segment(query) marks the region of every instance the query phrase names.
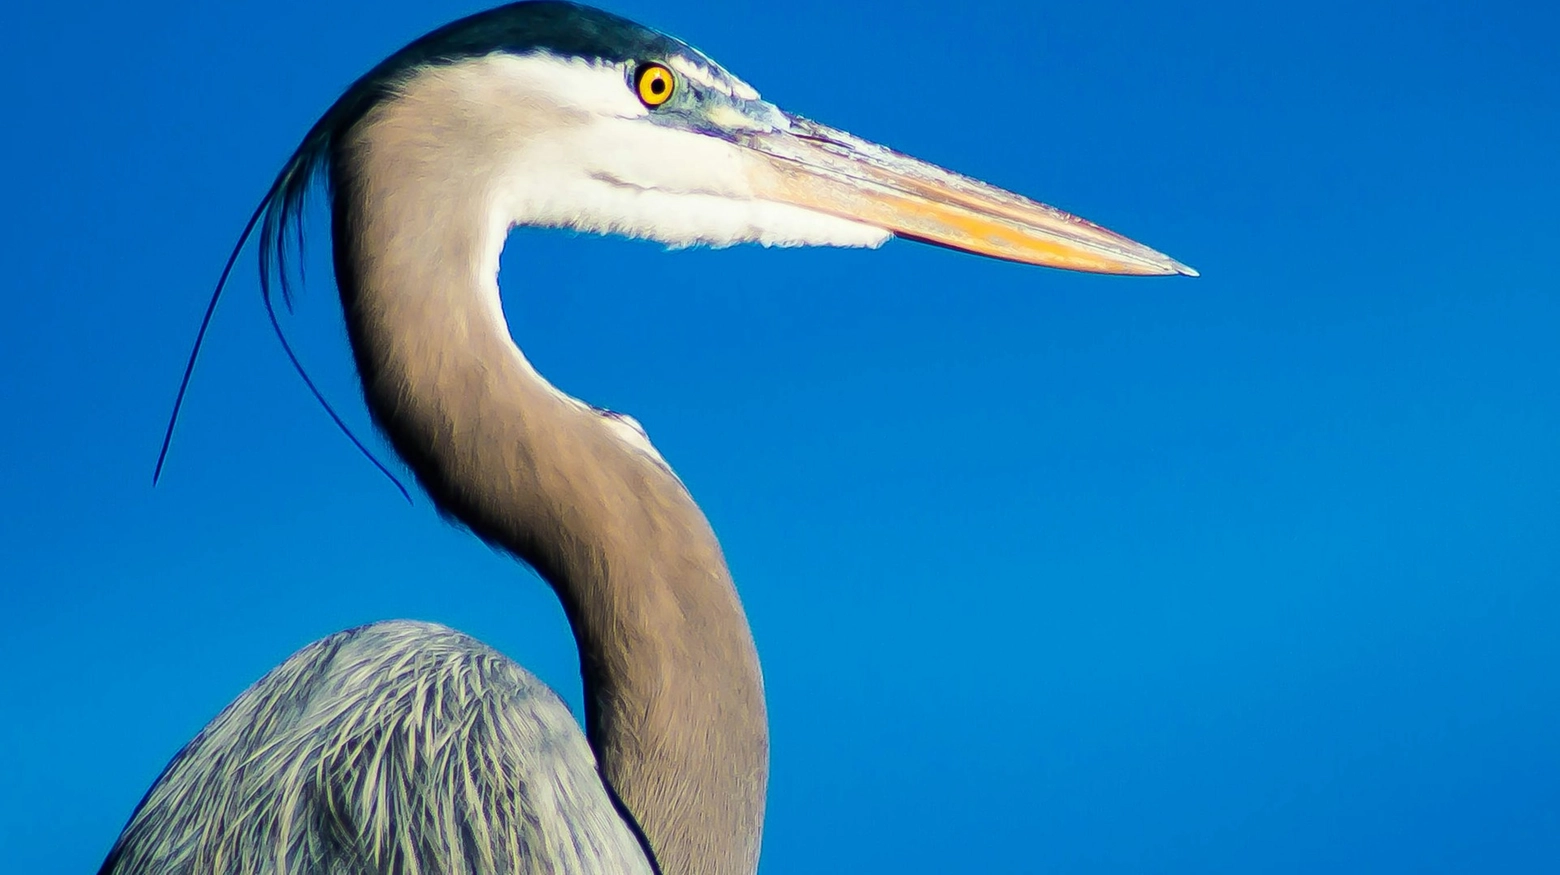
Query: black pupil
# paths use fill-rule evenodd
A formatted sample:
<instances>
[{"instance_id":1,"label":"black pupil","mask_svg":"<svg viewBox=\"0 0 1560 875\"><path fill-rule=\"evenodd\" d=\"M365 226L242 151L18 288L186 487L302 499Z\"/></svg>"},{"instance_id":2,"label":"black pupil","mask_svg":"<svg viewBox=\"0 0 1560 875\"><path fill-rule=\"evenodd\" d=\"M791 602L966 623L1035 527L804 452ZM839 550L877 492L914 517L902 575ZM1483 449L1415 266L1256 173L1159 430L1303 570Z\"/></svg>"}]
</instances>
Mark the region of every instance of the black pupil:
<instances>
[{"instance_id":1,"label":"black pupil","mask_svg":"<svg viewBox=\"0 0 1560 875\"><path fill-rule=\"evenodd\" d=\"M652 74L650 85L651 92L656 95L660 95L666 91L666 82L658 75Z\"/></svg>"}]
</instances>

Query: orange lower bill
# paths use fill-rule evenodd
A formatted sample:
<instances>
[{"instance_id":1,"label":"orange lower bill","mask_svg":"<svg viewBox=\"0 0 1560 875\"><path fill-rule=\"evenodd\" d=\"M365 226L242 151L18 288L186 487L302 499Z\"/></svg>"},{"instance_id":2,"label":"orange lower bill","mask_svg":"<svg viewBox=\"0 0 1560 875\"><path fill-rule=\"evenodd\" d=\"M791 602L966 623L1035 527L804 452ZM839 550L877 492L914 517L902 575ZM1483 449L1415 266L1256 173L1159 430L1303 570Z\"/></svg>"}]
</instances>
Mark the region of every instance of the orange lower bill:
<instances>
[{"instance_id":1,"label":"orange lower bill","mask_svg":"<svg viewBox=\"0 0 1560 875\"><path fill-rule=\"evenodd\" d=\"M757 196L880 227L900 236L1000 259L1085 272L1136 275L1198 275L1195 270L1163 254L1071 214L805 120L794 118L792 131L757 133L739 142L760 155L752 179Z\"/></svg>"}]
</instances>

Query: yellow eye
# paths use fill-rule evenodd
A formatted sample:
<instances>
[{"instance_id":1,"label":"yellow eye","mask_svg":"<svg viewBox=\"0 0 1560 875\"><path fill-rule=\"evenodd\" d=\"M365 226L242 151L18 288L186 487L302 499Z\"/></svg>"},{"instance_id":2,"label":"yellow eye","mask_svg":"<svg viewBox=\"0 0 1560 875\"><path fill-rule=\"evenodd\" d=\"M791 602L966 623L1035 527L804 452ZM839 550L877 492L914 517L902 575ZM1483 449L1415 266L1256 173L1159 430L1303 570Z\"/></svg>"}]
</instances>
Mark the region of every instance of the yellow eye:
<instances>
[{"instance_id":1,"label":"yellow eye","mask_svg":"<svg viewBox=\"0 0 1560 875\"><path fill-rule=\"evenodd\" d=\"M655 108L665 103L672 97L675 87L675 79L673 73L666 67L659 64L649 63L640 67L635 76L637 94L640 100L648 107Z\"/></svg>"}]
</instances>

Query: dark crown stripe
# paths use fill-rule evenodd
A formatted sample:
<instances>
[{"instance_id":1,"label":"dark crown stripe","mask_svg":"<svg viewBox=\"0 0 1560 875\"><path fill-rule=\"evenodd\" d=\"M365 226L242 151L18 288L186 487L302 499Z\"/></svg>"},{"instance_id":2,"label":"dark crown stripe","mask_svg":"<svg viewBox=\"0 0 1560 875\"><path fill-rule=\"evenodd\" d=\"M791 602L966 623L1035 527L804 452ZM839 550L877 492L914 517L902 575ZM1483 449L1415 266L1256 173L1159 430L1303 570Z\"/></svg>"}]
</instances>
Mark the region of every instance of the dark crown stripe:
<instances>
[{"instance_id":1,"label":"dark crown stripe","mask_svg":"<svg viewBox=\"0 0 1560 875\"><path fill-rule=\"evenodd\" d=\"M681 41L605 11L561 0L529 0L491 9L448 24L416 40L387 58L350 86L312 128L276 178L263 203L265 214L261 232L260 273L263 293L269 298L274 276L285 301L291 299L285 235L288 226L296 227L309 187L337 137L359 121L413 71L429 65L453 63L501 52L519 54L541 51L567 57L578 57L614 63L679 55L695 59L715 70L720 68L701 53Z\"/></svg>"}]
</instances>

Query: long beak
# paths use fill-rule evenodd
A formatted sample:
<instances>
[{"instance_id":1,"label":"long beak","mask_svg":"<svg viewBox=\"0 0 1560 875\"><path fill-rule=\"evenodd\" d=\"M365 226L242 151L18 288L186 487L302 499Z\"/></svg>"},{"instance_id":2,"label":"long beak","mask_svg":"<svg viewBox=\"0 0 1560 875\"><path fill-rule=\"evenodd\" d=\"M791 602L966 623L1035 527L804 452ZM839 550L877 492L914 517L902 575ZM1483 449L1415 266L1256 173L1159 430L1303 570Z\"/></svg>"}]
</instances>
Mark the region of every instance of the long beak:
<instances>
[{"instance_id":1,"label":"long beak","mask_svg":"<svg viewBox=\"0 0 1560 875\"><path fill-rule=\"evenodd\" d=\"M1167 256L1076 216L804 119L788 116L790 130L744 131L736 141L761 156L753 183L758 196L869 224L906 237L1005 260L1096 273L1143 275L1199 275L1195 270Z\"/></svg>"}]
</instances>

